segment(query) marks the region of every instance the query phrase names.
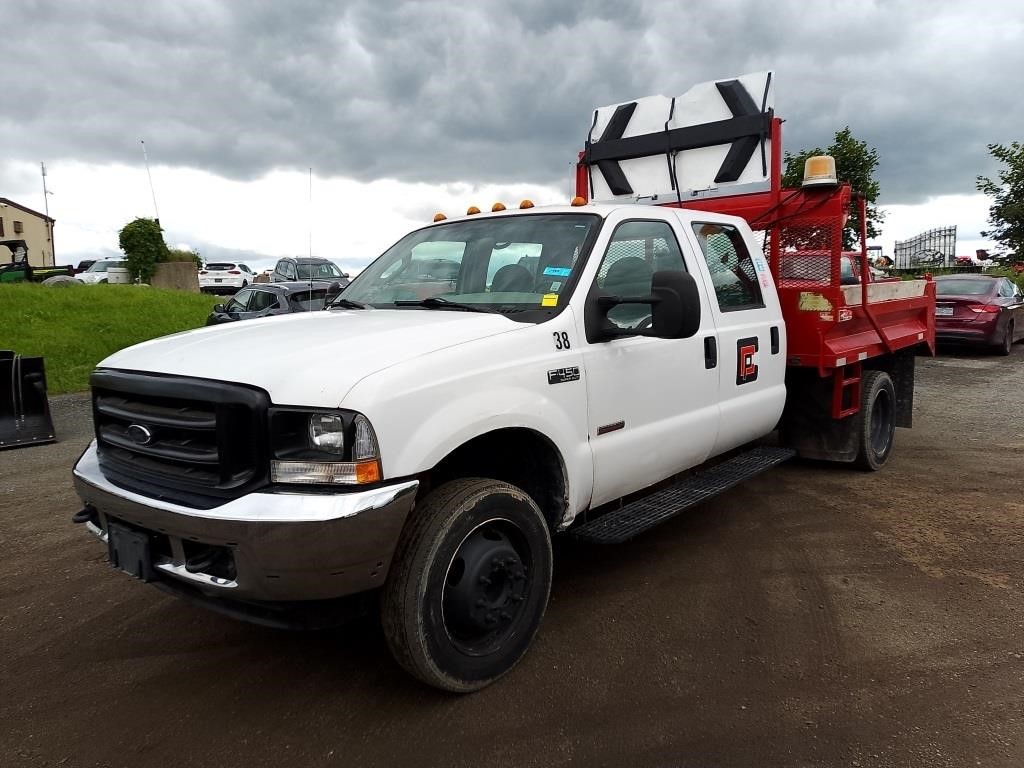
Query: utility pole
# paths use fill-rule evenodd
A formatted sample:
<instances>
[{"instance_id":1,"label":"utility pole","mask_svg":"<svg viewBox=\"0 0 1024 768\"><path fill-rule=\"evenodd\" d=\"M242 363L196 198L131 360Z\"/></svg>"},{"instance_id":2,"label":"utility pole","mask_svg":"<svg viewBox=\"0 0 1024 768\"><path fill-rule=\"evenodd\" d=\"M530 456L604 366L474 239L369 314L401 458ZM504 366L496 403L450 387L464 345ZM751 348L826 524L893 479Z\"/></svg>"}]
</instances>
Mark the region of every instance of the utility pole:
<instances>
[{"instance_id":1,"label":"utility pole","mask_svg":"<svg viewBox=\"0 0 1024 768\"><path fill-rule=\"evenodd\" d=\"M46 219L46 223L50 253L51 262L49 266L56 265L55 251L53 239L53 232L52 219L50 218L48 206L48 197L53 193L48 190L47 185L47 174L45 166L45 162L40 162L44 197L44 208Z\"/></svg>"}]
</instances>

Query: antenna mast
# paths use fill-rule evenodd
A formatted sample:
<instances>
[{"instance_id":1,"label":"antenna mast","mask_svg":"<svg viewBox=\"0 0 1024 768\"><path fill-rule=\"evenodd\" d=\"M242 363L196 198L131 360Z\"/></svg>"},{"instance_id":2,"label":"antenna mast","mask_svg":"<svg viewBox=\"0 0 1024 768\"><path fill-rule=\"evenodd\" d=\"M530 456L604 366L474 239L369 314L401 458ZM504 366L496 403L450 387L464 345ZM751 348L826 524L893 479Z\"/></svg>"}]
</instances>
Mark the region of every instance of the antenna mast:
<instances>
[{"instance_id":1,"label":"antenna mast","mask_svg":"<svg viewBox=\"0 0 1024 768\"><path fill-rule=\"evenodd\" d=\"M53 232L52 221L49 214L48 203L48 197L53 193L48 190L47 185L47 174L45 166L45 162L40 162L44 199L44 209L46 217L46 223L48 236L48 240L50 244L52 262L55 266L56 262L55 251L53 243Z\"/></svg>"},{"instance_id":2,"label":"antenna mast","mask_svg":"<svg viewBox=\"0 0 1024 768\"><path fill-rule=\"evenodd\" d=\"M146 170L151 192L154 208L155 216L155 220L158 226L160 225L159 215L155 193L155 189L153 185L152 178L148 161L148 157L144 140L140 140Z\"/></svg>"}]
</instances>

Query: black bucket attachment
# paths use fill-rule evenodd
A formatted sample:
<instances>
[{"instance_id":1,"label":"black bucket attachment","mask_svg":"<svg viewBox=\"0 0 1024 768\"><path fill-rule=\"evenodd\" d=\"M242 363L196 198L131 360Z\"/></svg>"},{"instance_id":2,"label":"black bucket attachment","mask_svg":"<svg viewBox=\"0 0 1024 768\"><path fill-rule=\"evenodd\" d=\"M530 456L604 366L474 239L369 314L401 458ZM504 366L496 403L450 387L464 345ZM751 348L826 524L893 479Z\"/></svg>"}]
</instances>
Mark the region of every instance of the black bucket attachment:
<instances>
[{"instance_id":1,"label":"black bucket attachment","mask_svg":"<svg viewBox=\"0 0 1024 768\"><path fill-rule=\"evenodd\" d=\"M48 402L43 357L25 357L6 350L0 350L0 450L10 448L54 442L56 438Z\"/></svg>"}]
</instances>

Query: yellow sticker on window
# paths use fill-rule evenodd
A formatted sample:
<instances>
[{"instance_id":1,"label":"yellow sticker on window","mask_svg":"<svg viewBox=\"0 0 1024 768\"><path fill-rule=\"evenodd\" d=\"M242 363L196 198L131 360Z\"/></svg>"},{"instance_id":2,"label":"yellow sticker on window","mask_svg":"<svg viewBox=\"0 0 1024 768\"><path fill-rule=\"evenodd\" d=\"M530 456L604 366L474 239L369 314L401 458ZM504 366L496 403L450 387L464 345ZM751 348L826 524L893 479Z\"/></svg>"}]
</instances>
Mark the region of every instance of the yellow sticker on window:
<instances>
[{"instance_id":1,"label":"yellow sticker on window","mask_svg":"<svg viewBox=\"0 0 1024 768\"><path fill-rule=\"evenodd\" d=\"M557 306L558 300L558 294L546 294L542 297L541 304L542 307L552 307Z\"/></svg>"}]
</instances>

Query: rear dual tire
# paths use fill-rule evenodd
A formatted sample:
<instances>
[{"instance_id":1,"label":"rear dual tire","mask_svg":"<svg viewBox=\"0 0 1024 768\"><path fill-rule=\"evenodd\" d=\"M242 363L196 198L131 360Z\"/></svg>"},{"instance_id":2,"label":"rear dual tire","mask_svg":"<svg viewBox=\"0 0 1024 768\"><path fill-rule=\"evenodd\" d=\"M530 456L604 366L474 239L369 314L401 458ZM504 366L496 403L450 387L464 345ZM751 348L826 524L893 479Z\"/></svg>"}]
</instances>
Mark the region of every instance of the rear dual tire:
<instances>
[{"instance_id":1,"label":"rear dual tire","mask_svg":"<svg viewBox=\"0 0 1024 768\"><path fill-rule=\"evenodd\" d=\"M868 471L877 471L887 463L893 448L895 429L896 398L893 384L889 375L882 371L869 370L863 372L861 380L861 399L859 412L852 418L858 419L857 428L858 453L855 463L859 468Z\"/></svg>"},{"instance_id":2,"label":"rear dual tire","mask_svg":"<svg viewBox=\"0 0 1024 768\"><path fill-rule=\"evenodd\" d=\"M416 508L400 540L382 598L382 623L389 647L400 665L424 683L451 692L465 693L481 689L514 668L531 644L547 606L552 576L551 535L542 513L528 494L504 482L473 478L452 481L435 489Z\"/></svg>"}]
</instances>

